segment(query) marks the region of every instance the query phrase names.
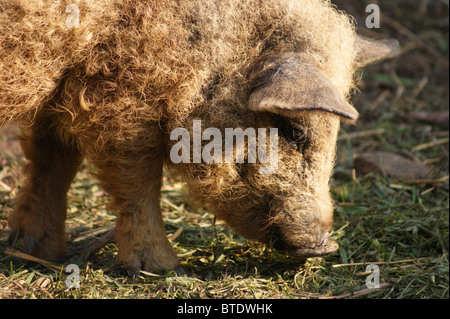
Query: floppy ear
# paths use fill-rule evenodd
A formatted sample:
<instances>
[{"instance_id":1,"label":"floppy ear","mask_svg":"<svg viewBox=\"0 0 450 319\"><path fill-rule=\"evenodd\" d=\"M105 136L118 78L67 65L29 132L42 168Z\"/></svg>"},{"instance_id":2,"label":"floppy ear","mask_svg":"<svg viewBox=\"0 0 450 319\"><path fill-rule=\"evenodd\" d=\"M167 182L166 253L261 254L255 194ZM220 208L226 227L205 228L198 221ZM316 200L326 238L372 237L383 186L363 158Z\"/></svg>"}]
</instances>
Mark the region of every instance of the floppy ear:
<instances>
[{"instance_id":1,"label":"floppy ear","mask_svg":"<svg viewBox=\"0 0 450 319\"><path fill-rule=\"evenodd\" d=\"M283 57L277 57L267 58L259 62L250 72L249 79L253 90L248 100L249 108L255 111L264 111L276 113L289 117L296 117L306 111L312 111L316 110L329 112L337 115L345 119L356 121L358 117L358 112L333 86L324 73L310 64L299 54L290 54Z\"/></svg>"},{"instance_id":2,"label":"floppy ear","mask_svg":"<svg viewBox=\"0 0 450 319\"><path fill-rule=\"evenodd\" d=\"M355 44L357 50L357 54L355 64L355 69L361 68L368 64L384 59L395 57L400 51L400 46L398 40L375 40L371 39L358 35L356 39Z\"/></svg>"}]
</instances>

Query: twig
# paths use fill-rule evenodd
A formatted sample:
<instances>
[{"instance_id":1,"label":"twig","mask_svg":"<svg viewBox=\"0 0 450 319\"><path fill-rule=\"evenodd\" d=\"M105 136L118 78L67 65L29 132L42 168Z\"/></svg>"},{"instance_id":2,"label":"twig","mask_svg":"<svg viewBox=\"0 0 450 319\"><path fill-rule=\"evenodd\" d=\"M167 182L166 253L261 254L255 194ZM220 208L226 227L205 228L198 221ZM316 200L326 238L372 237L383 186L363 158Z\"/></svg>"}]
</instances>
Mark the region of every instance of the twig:
<instances>
[{"instance_id":1,"label":"twig","mask_svg":"<svg viewBox=\"0 0 450 319\"><path fill-rule=\"evenodd\" d=\"M176 211L181 212L183 211L183 208L181 207L179 207L175 205L168 200L164 198L163 197L162 202L167 204L169 206L176 210Z\"/></svg>"},{"instance_id":2,"label":"twig","mask_svg":"<svg viewBox=\"0 0 450 319\"><path fill-rule=\"evenodd\" d=\"M338 202L338 205L342 207L347 207L360 206L364 206L368 204L364 203L359 203L343 202Z\"/></svg>"},{"instance_id":3,"label":"twig","mask_svg":"<svg viewBox=\"0 0 450 319\"><path fill-rule=\"evenodd\" d=\"M351 293L347 293L340 295L327 298L328 299L343 299L351 297L360 297L364 295L390 287L394 285L398 280L396 279L392 279L388 281L388 282L380 284L380 287L375 289L373 288L369 288L361 290Z\"/></svg>"},{"instance_id":4,"label":"twig","mask_svg":"<svg viewBox=\"0 0 450 319\"><path fill-rule=\"evenodd\" d=\"M384 101L390 94L390 91L386 89L381 93L371 106L370 109L370 111L374 111L378 105Z\"/></svg>"},{"instance_id":5,"label":"twig","mask_svg":"<svg viewBox=\"0 0 450 319\"><path fill-rule=\"evenodd\" d=\"M420 193L420 196L423 196L429 193L430 193L435 190L435 187L432 187Z\"/></svg>"},{"instance_id":6,"label":"twig","mask_svg":"<svg viewBox=\"0 0 450 319\"><path fill-rule=\"evenodd\" d=\"M441 144L449 143L450 139L450 138L444 138L439 140L438 140L423 144L417 146L411 149L414 152L423 150L437 145L443 145Z\"/></svg>"},{"instance_id":7,"label":"twig","mask_svg":"<svg viewBox=\"0 0 450 319\"><path fill-rule=\"evenodd\" d=\"M168 240L171 242L175 241L181 234L183 230L183 227L180 227L176 232L168 236Z\"/></svg>"},{"instance_id":8,"label":"twig","mask_svg":"<svg viewBox=\"0 0 450 319\"><path fill-rule=\"evenodd\" d=\"M423 77L417 86L413 93L413 98L416 98L422 91L429 82L429 80L427 76Z\"/></svg>"},{"instance_id":9,"label":"twig","mask_svg":"<svg viewBox=\"0 0 450 319\"><path fill-rule=\"evenodd\" d=\"M387 262L371 262L359 263L339 264L332 265L333 268L352 267L359 266L378 265L385 265L390 264L388 265L407 263L411 263L423 260L427 260L432 258L430 257L424 257L422 258L412 259L395 261Z\"/></svg>"},{"instance_id":10,"label":"twig","mask_svg":"<svg viewBox=\"0 0 450 319\"><path fill-rule=\"evenodd\" d=\"M302 298L314 300L327 300L338 299L334 296L321 295L313 294L309 294L306 293L302 294L290 294L293 296L297 298Z\"/></svg>"},{"instance_id":11,"label":"twig","mask_svg":"<svg viewBox=\"0 0 450 319\"><path fill-rule=\"evenodd\" d=\"M405 190L411 190L412 188L413 187L403 185L393 184L389 184L389 188L390 187L394 189Z\"/></svg>"},{"instance_id":12,"label":"twig","mask_svg":"<svg viewBox=\"0 0 450 319\"><path fill-rule=\"evenodd\" d=\"M12 189L6 184L0 180L0 192L11 192Z\"/></svg>"},{"instance_id":13,"label":"twig","mask_svg":"<svg viewBox=\"0 0 450 319\"><path fill-rule=\"evenodd\" d=\"M338 137L338 140L344 140L358 138L366 137L376 135L381 135L386 131L383 129L375 129L377 130L372 130L357 132L352 133L343 135Z\"/></svg>"},{"instance_id":14,"label":"twig","mask_svg":"<svg viewBox=\"0 0 450 319\"><path fill-rule=\"evenodd\" d=\"M446 182L449 178L449 176L446 176L439 179L423 179L411 180L403 181L403 183L412 185L429 184L442 184Z\"/></svg>"},{"instance_id":15,"label":"twig","mask_svg":"<svg viewBox=\"0 0 450 319\"><path fill-rule=\"evenodd\" d=\"M76 255L71 258L64 263L67 264L71 264L76 262L80 259L84 261L88 259L94 255L101 249L111 241L112 241L115 235L115 229L112 229L104 235L92 243L78 255Z\"/></svg>"},{"instance_id":16,"label":"twig","mask_svg":"<svg viewBox=\"0 0 450 319\"><path fill-rule=\"evenodd\" d=\"M384 14L383 17L383 21L393 28L397 30L397 31L405 36L410 40L414 42L418 43L422 45L423 44L421 40L411 31L402 25L402 24L395 20Z\"/></svg>"},{"instance_id":17,"label":"twig","mask_svg":"<svg viewBox=\"0 0 450 319\"><path fill-rule=\"evenodd\" d=\"M393 100L396 101L398 101L401 97L405 91L406 89L402 82L401 81L398 75L395 71L391 71L390 73L392 78L396 84L397 85L397 89L396 94Z\"/></svg>"},{"instance_id":18,"label":"twig","mask_svg":"<svg viewBox=\"0 0 450 319\"><path fill-rule=\"evenodd\" d=\"M20 251L11 249L12 248L7 247L4 251L4 253L13 257L19 258L25 260L41 264L42 265L51 270L59 272L61 271L62 267L60 264L59 266L56 264L40 258L35 257L31 255L24 253Z\"/></svg>"},{"instance_id":19,"label":"twig","mask_svg":"<svg viewBox=\"0 0 450 319\"><path fill-rule=\"evenodd\" d=\"M344 299L352 297L360 297L367 294L374 292L393 286L398 280L399 279L390 279L388 282L380 284L380 288L375 288L369 289L369 288L361 290L351 293L347 293L339 295L333 296L321 295L304 293L300 294L292 294L294 297L299 298L331 300Z\"/></svg>"},{"instance_id":20,"label":"twig","mask_svg":"<svg viewBox=\"0 0 450 319\"><path fill-rule=\"evenodd\" d=\"M422 162L426 165L436 164L437 163L442 162L443 157L438 157L436 158L431 158L424 161Z\"/></svg>"},{"instance_id":21,"label":"twig","mask_svg":"<svg viewBox=\"0 0 450 319\"><path fill-rule=\"evenodd\" d=\"M100 235L112 230L114 227L113 225L109 225L109 226L102 227L95 229L89 230L80 234L79 236L74 239L73 240L74 243L82 241L86 239Z\"/></svg>"},{"instance_id":22,"label":"twig","mask_svg":"<svg viewBox=\"0 0 450 319\"><path fill-rule=\"evenodd\" d=\"M385 14L384 13L383 20L384 22L405 36L419 47L422 48L427 51L433 56L437 58L447 65L448 65L448 61L444 59L440 53L428 45L425 44L419 37L396 20L392 19Z\"/></svg>"},{"instance_id":23,"label":"twig","mask_svg":"<svg viewBox=\"0 0 450 319\"><path fill-rule=\"evenodd\" d=\"M115 233L115 229L113 229L109 231L104 235L92 244L89 247L89 257L93 255L110 242L114 239Z\"/></svg>"}]
</instances>

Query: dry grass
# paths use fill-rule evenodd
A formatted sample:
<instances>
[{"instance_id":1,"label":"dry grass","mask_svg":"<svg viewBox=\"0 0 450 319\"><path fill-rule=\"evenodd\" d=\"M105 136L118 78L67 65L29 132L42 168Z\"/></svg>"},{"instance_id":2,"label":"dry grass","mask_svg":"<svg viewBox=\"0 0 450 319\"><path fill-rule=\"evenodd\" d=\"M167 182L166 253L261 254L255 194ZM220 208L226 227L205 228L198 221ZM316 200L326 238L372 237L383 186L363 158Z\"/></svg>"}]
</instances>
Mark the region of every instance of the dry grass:
<instances>
[{"instance_id":1,"label":"dry grass","mask_svg":"<svg viewBox=\"0 0 450 319\"><path fill-rule=\"evenodd\" d=\"M168 235L174 234L173 245L189 275L180 278L171 273L160 275L145 273L137 280L128 279L124 268L116 263L117 248L114 241L106 245L96 254L80 263L81 285L79 289L67 289L65 282L67 275L62 271L52 270L40 264L0 253L0 298L158 298L162 299L181 298L249 298L289 299L294 298L323 299L334 298L449 299L449 271L448 256L449 240L448 123L419 121L410 115L414 112L448 112L448 9L443 1L400 0L395 2L382 2L386 18L380 32L399 39L406 49L401 57L388 63L369 67L362 76L362 91L353 98L363 118L356 127L344 127L339 145L338 162L332 182L336 205L334 238L341 246L338 253L326 259L311 259L302 264L270 249L239 237L205 211L194 212L184 198L181 186L165 180L162 204ZM107 211L108 196L98 187L91 174L92 168L83 165L69 193L70 206L67 225L69 257L81 255L92 242L106 233L115 220L115 213ZM382 172L363 175L352 171L354 155L375 150L398 153L433 167L431 180L442 180L438 183L406 183ZM0 148L0 251L6 248L6 219L11 210L20 180L20 158L10 149ZM380 266L382 289L366 290L366 264L375 262ZM364 15L364 1L335 1L345 4L345 8L358 17ZM0 147L11 145L8 135L4 135ZM90 229L98 229L99 233L90 233ZM361 27L361 32L370 32Z\"/></svg>"}]
</instances>

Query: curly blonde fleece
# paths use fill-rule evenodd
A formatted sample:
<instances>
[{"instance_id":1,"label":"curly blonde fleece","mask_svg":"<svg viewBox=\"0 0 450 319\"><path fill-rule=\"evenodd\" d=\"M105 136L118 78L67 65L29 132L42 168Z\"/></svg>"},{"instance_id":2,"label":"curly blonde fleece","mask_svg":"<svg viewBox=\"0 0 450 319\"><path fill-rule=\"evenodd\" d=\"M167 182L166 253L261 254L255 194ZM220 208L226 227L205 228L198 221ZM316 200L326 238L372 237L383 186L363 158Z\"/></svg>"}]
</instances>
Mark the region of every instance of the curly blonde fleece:
<instances>
[{"instance_id":1,"label":"curly blonde fleece","mask_svg":"<svg viewBox=\"0 0 450 319\"><path fill-rule=\"evenodd\" d=\"M254 88L251 71L255 64L267 57L295 53L325 77L340 97L346 100L352 86L357 52L355 31L350 17L337 11L327 0L78 0L0 0L0 126L19 121L23 127L23 148L30 161L26 171L28 179L20 194L9 224L13 231L23 236L30 251L44 257L62 255L64 250L65 195L83 155L99 168L98 177L107 191L111 193L120 212L117 223L120 258L132 273L140 269L153 270L177 267L178 261L166 238L159 208L159 195L163 162L173 174L186 182L192 196L248 238L266 242L280 236L281 248L302 247L311 251L324 244L324 236L331 228L332 210L328 184L333 165L336 140L340 120L338 116L319 111L300 113L294 120L269 112L256 112L248 109L248 99ZM191 128L194 119L201 119L205 127L280 128L297 125L309 141L307 146L292 146L287 133L281 138L278 172L269 176L257 174L258 164L192 164L174 165L168 157L168 150L175 143L169 140L170 131L180 127ZM73 3L79 6L80 24L77 29L66 27L66 7Z\"/></svg>"},{"instance_id":2,"label":"curly blonde fleece","mask_svg":"<svg viewBox=\"0 0 450 319\"><path fill-rule=\"evenodd\" d=\"M0 126L24 118L32 118L57 91L66 97L58 105L70 116L65 123L73 133L84 131L91 125L99 125L102 139L108 127L114 127L114 137L137 134L129 124L137 119L160 121L162 117L178 121L188 115L205 99L204 92L215 75L220 75L221 83L240 76L263 51L275 50L307 52L311 62L323 71L343 95L348 94L352 81L355 35L348 17L337 12L327 0L282 0L170 1L157 0L139 1L118 1L110 0L88 1L25 1L14 0L0 2L0 84ZM78 3L80 10L80 27L69 29L65 24L67 4Z\"/></svg>"}]
</instances>

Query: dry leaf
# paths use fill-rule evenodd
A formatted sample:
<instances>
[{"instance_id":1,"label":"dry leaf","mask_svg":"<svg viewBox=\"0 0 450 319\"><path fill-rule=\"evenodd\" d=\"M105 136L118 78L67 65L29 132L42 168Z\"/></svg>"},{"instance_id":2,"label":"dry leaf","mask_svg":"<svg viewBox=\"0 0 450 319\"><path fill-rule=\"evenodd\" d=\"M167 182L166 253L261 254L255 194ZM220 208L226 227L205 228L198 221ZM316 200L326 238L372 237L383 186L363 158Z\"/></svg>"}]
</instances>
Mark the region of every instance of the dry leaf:
<instances>
[{"instance_id":1,"label":"dry leaf","mask_svg":"<svg viewBox=\"0 0 450 319\"><path fill-rule=\"evenodd\" d=\"M354 165L357 172L364 174L371 172L383 172L392 177L396 177L402 179L421 179L430 176L431 168L424 164L416 162L402 156L396 154L385 152L372 152L358 155L354 161Z\"/></svg>"}]
</instances>

